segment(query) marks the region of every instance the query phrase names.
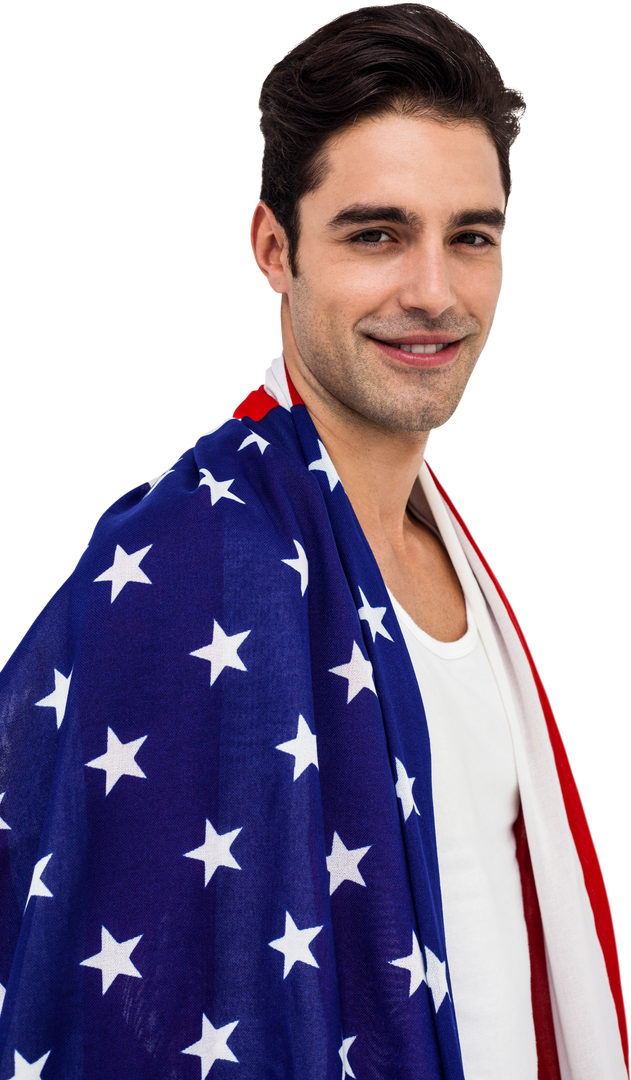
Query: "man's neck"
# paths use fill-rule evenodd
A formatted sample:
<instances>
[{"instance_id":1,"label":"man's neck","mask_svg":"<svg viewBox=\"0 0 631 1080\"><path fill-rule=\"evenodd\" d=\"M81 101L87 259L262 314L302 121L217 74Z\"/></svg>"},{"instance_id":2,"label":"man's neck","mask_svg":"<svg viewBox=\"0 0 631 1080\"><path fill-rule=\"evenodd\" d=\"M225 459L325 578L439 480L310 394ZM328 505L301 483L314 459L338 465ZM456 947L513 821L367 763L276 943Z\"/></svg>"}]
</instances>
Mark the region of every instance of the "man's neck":
<instances>
[{"instance_id":1,"label":"man's neck","mask_svg":"<svg viewBox=\"0 0 631 1080\"><path fill-rule=\"evenodd\" d=\"M363 418L332 398L317 382L291 347L285 349L285 360L290 378L309 411L319 436L333 463L365 533L375 538L380 536L397 546L401 540L406 521L406 509L411 490L422 463L429 433L411 433L390 432Z\"/></svg>"}]
</instances>

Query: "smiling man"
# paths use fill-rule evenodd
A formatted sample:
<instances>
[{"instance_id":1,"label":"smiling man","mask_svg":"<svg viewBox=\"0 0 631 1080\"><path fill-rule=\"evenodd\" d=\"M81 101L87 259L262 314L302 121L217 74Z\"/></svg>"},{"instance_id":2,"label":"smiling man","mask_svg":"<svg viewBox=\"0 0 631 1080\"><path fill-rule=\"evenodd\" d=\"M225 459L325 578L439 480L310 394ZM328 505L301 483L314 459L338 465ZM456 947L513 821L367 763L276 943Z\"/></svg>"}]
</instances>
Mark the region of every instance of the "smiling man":
<instances>
[{"instance_id":1,"label":"smiling man","mask_svg":"<svg viewBox=\"0 0 631 1080\"><path fill-rule=\"evenodd\" d=\"M284 358L291 380L304 401L339 474L387 584L419 626L440 640L453 641L462 636L467 626L463 594L447 554L430 529L407 512L409 496L422 463L429 432L446 421L456 408L490 330L501 285L501 241L505 199L496 149L485 127L473 120L446 120L403 98L385 115L372 115L333 136L325 152L323 181L300 202L300 246L290 260L285 233L267 203L260 202L253 222L253 243L259 265L275 290L283 294L282 318Z\"/></svg>"},{"instance_id":2,"label":"smiling man","mask_svg":"<svg viewBox=\"0 0 631 1080\"><path fill-rule=\"evenodd\" d=\"M228 423L203 438L162 477L127 494L104 515L76 571L35 623L2 675L1 762L0 1080L156 1080L168 1077L298 1080L624 1080L626 1036L615 947L603 881L554 719L515 618L485 561L423 460L429 433L454 413L490 332L501 284L501 240L510 185L508 156L523 106L474 37L431 8L407 4L351 12L318 31L273 68L262 89L263 184L251 231L255 258L281 302L283 353Z\"/></svg>"}]
</instances>

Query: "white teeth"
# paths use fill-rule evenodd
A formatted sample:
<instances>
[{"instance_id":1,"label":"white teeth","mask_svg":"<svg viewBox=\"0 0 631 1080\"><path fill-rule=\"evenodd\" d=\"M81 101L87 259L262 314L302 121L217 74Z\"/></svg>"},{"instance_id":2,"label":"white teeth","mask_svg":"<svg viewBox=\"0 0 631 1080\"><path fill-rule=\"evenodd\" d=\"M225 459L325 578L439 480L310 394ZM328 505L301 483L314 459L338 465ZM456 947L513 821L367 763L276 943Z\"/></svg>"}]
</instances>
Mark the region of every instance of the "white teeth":
<instances>
[{"instance_id":1,"label":"white teeth","mask_svg":"<svg viewBox=\"0 0 631 1080\"><path fill-rule=\"evenodd\" d=\"M425 345L421 344L416 344L412 345L399 345L398 348L402 351L418 354L434 354L443 350L446 346L446 344L429 344Z\"/></svg>"}]
</instances>

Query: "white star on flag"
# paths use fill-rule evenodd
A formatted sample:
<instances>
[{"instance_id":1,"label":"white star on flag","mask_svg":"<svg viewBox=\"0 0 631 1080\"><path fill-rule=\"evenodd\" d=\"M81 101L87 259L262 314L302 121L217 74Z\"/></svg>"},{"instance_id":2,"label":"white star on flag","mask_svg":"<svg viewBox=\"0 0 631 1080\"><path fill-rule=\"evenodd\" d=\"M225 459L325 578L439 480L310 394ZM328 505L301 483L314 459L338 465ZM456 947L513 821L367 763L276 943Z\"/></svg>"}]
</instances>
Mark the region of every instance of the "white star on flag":
<instances>
[{"instance_id":1,"label":"white star on flag","mask_svg":"<svg viewBox=\"0 0 631 1080\"><path fill-rule=\"evenodd\" d=\"M298 572L300 576L301 593L304 597L308 582L308 562L305 551L299 542L294 539L294 543L297 553L297 557L293 559L284 559L280 561L289 566Z\"/></svg>"},{"instance_id":2,"label":"white star on flag","mask_svg":"<svg viewBox=\"0 0 631 1080\"><path fill-rule=\"evenodd\" d=\"M331 491L333 491L340 479L327 451L322 442L318 439L318 444L321 454L321 458L309 464L309 471L324 471L327 477Z\"/></svg>"},{"instance_id":3,"label":"white star on flag","mask_svg":"<svg viewBox=\"0 0 631 1080\"><path fill-rule=\"evenodd\" d=\"M182 1053L199 1056L201 1066L201 1080L205 1080L216 1060L225 1060L239 1063L238 1060L227 1045L227 1041L239 1022L235 1021L218 1028L214 1027L203 1013L202 1020L202 1035L198 1041L182 1051Z\"/></svg>"},{"instance_id":4,"label":"white star on flag","mask_svg":"<svg viewBox=\"0 0 631 1080\"><path fill-rule=\"evenodd\" d=\"M120 778L125 775L133 777L146 778L146 775L135 760L135 756L148 736L144 736L126 743L121 743L113 730L108 727L107 736L107 748L106 753L87 763L86 767L105 770L105 795L107 796Z\"/></svg>"},{"instance_id":5,"label":"white star on flag","mask_svg":"<svg viewBox=\"0 0 631 1080\"><path fill-rule=\"evenodd\" d=\"M72 672L72 670L67 678L56 669L54 671L55 689L46 697L34 704L41 707L53 707L56 711L56 715L57 729L61 726L65 714Z\"/></svg>"},{"instance_id":6,"label":"white star on flag","mask_svg":"<svg viewBox=\"0 0 631 1080\"><path fill-rule=\"evenodd\" d=\"M376 691L373 679L373 670L371 662L365 658L356 642L354 641L350 662L328 670L333 673L348 680L348 688L347 705L363 688L370 689L376 696Z\"/></svg>"},{"instance_id":7,"label":"white star on flag","mask_svg":"<svg viewBox=\"0 0 631 1080\"><path fill-rule=\"evenodd\" d=\"M53 854L52 852L39 860L35 865L25 907L25 911L31 897L47 897L52 898L53 894L41 879L42 875L48 864Z\"/></svg>"},{"instance_id":8,"label":"white star on flag","mask_svg":"<svg viewBox=\"0 0 631 1080\"><path fill-rule=\"evenodd\" d=\"M157 487L160 482L164 480L165 476L169 476L175 468L179 458L174 458L170 465L167 466L164 472L152 474L154 476L147 476L147 484L149 485L149 489L143 498L146 499L147 495L151 495L151 491Z\"/></svg>"},{"instance_id":9,"label":"white star on flag","mask_svg":"<svg viewBox=\"0 0 631 1080\"><path fill-rule=\"evenodd\" d=\"M338 834L334 832L331 854L326 859L327 866L330 876L330 896L337 889L342 882L346 880L357 883L365 887L366 884L358 868L358 863L370 849L370 845L356 849L347 849Z\"/></svg>"},{"instance_id":10,"label":"white star on flag","mask_svg":"<svg viewBox=\"0 0 631 1080\"><path fill-rule=\"evenodd\" d=\"M300 962L319 969L319 965L310 951L309 946L311 942L321 930L322 926L307 928L299 930L287 910L286 915L284 936L269 943L269 946L284 954L284 967L283 980L287 977L295 963Z\"/></svg>"},{"instance_id":11,"label":"white star on flag","mask_svg":"<svg viewBox=\"0 0 631 1080\"><path fill-rule=\"evenodd\" d=\"M449 992L446 973L446 961L440 962L433 952L429 948L425 947L425 952L427 964L427 983L432 993L435 1011L437 1013L446 995L449 996Z\"/></svg>"},{"instance_id":12,"label":"white star on flag","mask_svg":"<svg viewBox=\"0 0 631 1080\"><path fill-rule=\"evenodd\" d=\"M203 478L199 482L198 487L204 486L208 486L210 490L211 504L213 506L222 498L229 499L245 505L244 501L229 490L230 486L234 483L234 478L222 482L216 480L207 469L203 468L199 471L204 474Z\"/></svg>"},{"instance_id":13,"label":"white star on flag","mask_svg":"<svg viewBox=\"0 0 631 1080\"><path fill-rule=\"evenodd\" d=\"M383 627L382 622L387 607L371 607L366 598L361 588L359 588L363 606L357 610L360 620L367 620L372 637L373 643L376 639L376 635L380 634L390 641L394 641L387 630Z\"/></svg>"},{"instance_id":14,"label":"white star on flag","mask_svg":"<svg viewBox=\"0 0 631 1080\"><path fill-rule=\"evenodd\" d=\"M316 736L311 731L303 716L299 715L298 720L297 733L295 738L278 745L274 748L295 757L294 770L294 781L312 764L318 769L317 744Z\"/></svg>"},{"instance_id":15,"label":"white star on flag","mask_svg":"<svg viewBox=\"0 0 631 1080\"><path fill-rule=\"evenodd\" d=\"M126 584L132 582L152 584L152 582L140 567L140 563L152 547L151 544L130 554L126 553L121 546L117 543L113 565L93 580L95 582L107 581L111 582L111 604L115 600Z\"/></svg>"},{"instance_id":16,"label":"white star on flag","mask_svg":"<svg viewBox=\"0 0 631 1080\"><path fill-rule=\"evenodd\" d=\"M413 944L412 953L408 956L390 961L390 964L408 970L410 978L409 995L411 997L421 984L426 981L425 965L416 934L413 931Z\"/></svg>"},{"instance_id":17,"label":"white star on flag","mask_svg":"<svg viewBox=\"0 0 631 1080\"><path fill-rule=\"evenodd\" d=\"M357 1036L344 1038L343 1041L342 1046L339 1050L339 1054L342 1061L343 1071L342 1076L342 1080L347 1076L351 1077L355 1080L355 1075L348 1061L348 1053Z\"/></svg>"},{"instance_id":18,"label":"white star on flag","mask_svg":"<svg viewBox=\"0 0 631 1080\"><path fill-rule=\"evenodd\" d=\"M205 869L205 886L207 885L217 868L221 866L238 869L242 869L230 851L231 845L242 830L242 827L221 835L217 833L210 821L206 820L205 840L203 845L185 854L185 856L203 862Z\"/></svg>"},{"instance_id":19,"label":"white star on flag","mask_svg":"<svg viewBox=\"0 0 631 1080\"><path fill-rule=\"evenodd\" d=\"M51 1052L49 1051L36 1061L30 1064L16 1049L14 1052L14 1073L10 1080L41 1080L41 1072Z\"/></svg>"},{"instance_id":20,"label":"white star on flag","mask_svg":"<svg viewBox=\"0 0 631 1080\"><path fill-rule=\"evenodd\" d=\"M399 759L395 757L397 773L397 782L395 787L396 795L400 799L404 817L406 821L413 810L420 815L412 793L412 788L415 781L415 777L409 777L405 768Z\"/></svg>"},{"instance_id":21,"label":"white star on flag","mask_svg":"<svg viewBox=\"0 0 631 1080\"><path fill-rule=\"evenodd\" d=\"M104 995L116 978L120 975L142 978L142 976L130 959L132 953L141 939L142 934L119 943L102 925L101 938L101 952L82 961L80 965L100 969L102 976L102 994Z\"/></svg>"},{"instance_id":22,"label":"white star on flag","mask_svg":"<svg viewBox=\"0 0 631 1080\"><path fill-rule=\"evenodd\" d=\"M210 662L210 685L212 686L226 666L241 671L248 671L238 655L238 649L251 632L251 630L227 636L216 620L213 620L213 637L210 644L190 653L190 655Z\"/></svg>"},{"instance_id":23,"label":"white star on flag","mask_svg":"<svg viewBox=\"0 0 631 1080\"><path fill-rule=\"evenodd\" d=\"M259 448L261 455L263 455L269 443L256 433L251 431L249 435L246 437L238 448L239 452L249 445L254 444Z\"/></svg>"},{"instance_id":24,"label":"white star on flag","mask_svg":"<svg viewBox=\"0 0 631 1080\"><path fill-rule=\"evenodd\" d=\"M1 1013L4 1000L6 991L5 990L4 985L3 987L1 983L0 986L0 1013Z\"/></svg>"},{"instance_id":25,"label":"white star on flag","mask_svg":"<svg viewBox=\"0 0 631 1080\"><path fill-rule=\"evenodd\" d=\"M0 829L10 830L11 827L0 817ZM4 798L5 792L0 793L0 804Z\"/></svg>"}]
</instances>

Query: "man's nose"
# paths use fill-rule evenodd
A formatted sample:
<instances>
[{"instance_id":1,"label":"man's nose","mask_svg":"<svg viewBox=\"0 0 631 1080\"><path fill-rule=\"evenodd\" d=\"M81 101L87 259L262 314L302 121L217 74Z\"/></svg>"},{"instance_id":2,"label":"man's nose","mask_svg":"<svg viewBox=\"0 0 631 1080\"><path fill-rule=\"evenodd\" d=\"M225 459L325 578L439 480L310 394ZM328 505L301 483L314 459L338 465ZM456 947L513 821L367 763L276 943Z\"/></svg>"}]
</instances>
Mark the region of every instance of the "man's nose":
<instances>
[{"instance_id":1,"label":"man's nose","mask_svg":"<svg viewBox=\"0 0 631 1080\"><path fill-rule=\"evenodd\" d=\"M445 249L442 242L427 241L419 246L406 261L404 281L399 291L399 302L405 310L419 310L424 312L428 318L437 318L456 303L456 296L451 278L449 254Z\"/></svg>"}]
</instances>

